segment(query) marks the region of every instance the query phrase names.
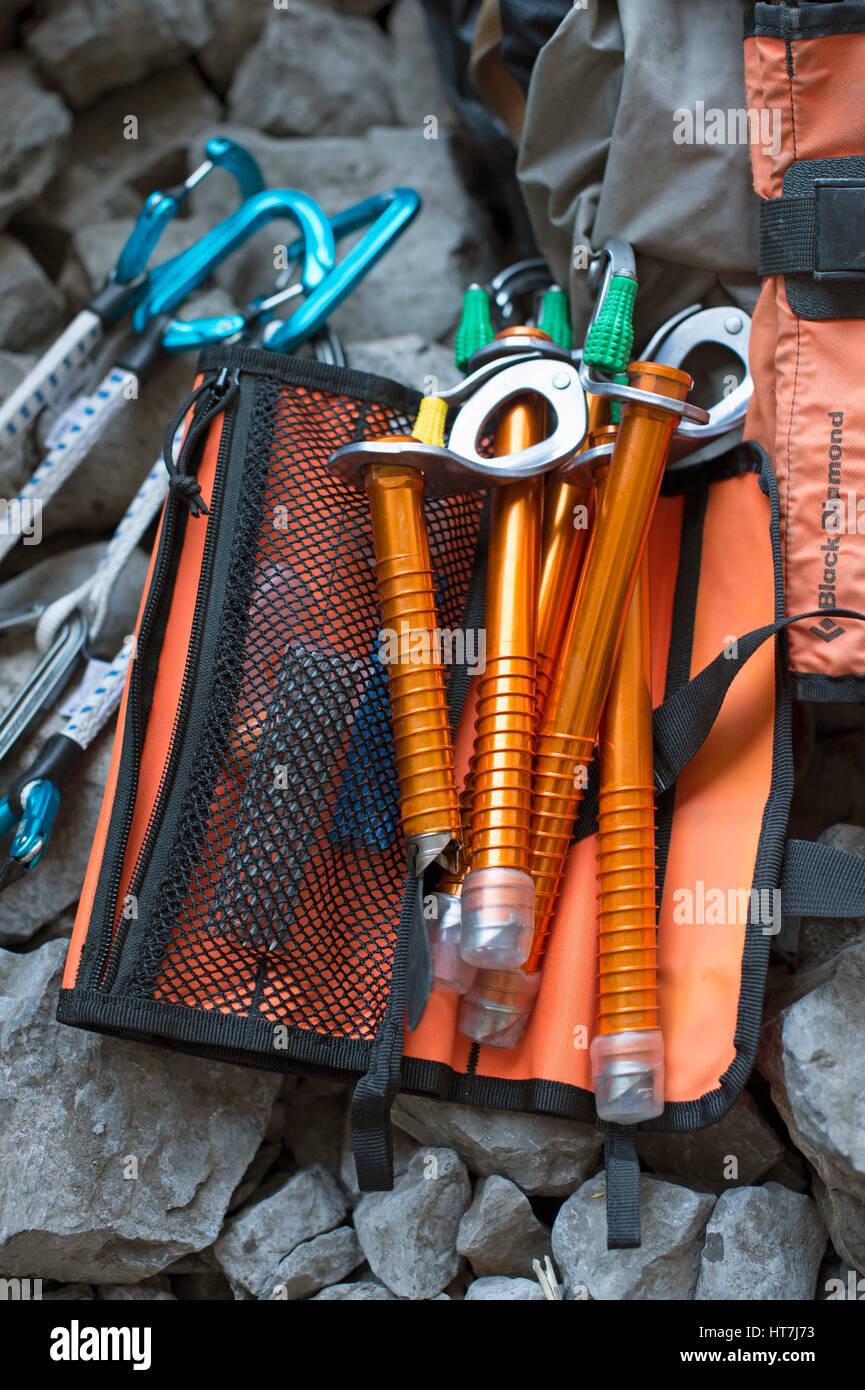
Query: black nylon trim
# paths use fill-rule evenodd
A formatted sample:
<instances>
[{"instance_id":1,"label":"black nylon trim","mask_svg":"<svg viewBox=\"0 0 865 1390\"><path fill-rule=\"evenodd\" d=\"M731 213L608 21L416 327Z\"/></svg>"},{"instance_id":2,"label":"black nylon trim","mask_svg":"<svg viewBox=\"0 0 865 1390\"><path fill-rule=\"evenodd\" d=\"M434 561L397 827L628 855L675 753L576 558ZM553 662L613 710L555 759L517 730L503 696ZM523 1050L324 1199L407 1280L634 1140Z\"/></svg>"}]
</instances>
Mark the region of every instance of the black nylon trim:
<instances>
[{"instance_id":1,"label":"black nylon trim","mask_svg":"<svg viewBox=\"0 0 865 1390\"><path fill-rule=\"evenodd\" d=\"M607 1249L612 1250L639 1247L641 1237L640 1172L636 1146L636 1126L607 1124L605 1130Z\"/></svg>"},{"instance_id":2,"label":"black nylon trim","mask_svg":"<svg viewBox=\"0 0 865 1390\"><path fill-rule=\"evenodd\" d=\"M819 38L835 34L865 32L865 4L860 0L834 0L833 3L804 3L795 5L766 3L758 3L745 19L745 36L783 37L791 40Z\"/></svg>"},{"instance_id":3,"label":"black nylon trim","mask_svg":"<svg viewBox=\"0 0 865 1390\"><path fill-rule=\"evenodd\" d=\"M316 1074L345 1080L363 1073L368 1065L372 1044L360 1041L340 1039L259 1019L224 1015L217 1011L201 1011L153 1000L113 997L95 989L61 989L57 1017L61 1023L217 1058L260 1070L286 1072L316 1066ZM286 1049L274 1048L274 1031L277 1026L284 1030Z\"/></svg>"},{"instance_id":4,"label":"black nylon trim","mask_svg":"<svg viewBox=\"0 0 865 1390\"><path fill-rule=\"evenodd\" d=\"M200 354L198 371L211 371L226 367L234 367L247 374L264 375L289 384L309 387L363 401L386 405L408 415L416 411L422 398L420 392L387 378L331 364L261 349L239 346L210 348Z\"/></svg>"},{"instance_id":5,"label":"black nylon trim","mask_svg":"<svg viewBox=\"0 0 865 1390\"><path fill-rule=\"evenodd\" d=\"M865 675L825 675L821 673L806 673L793 671L791 677L793 694L799 701L826 704L837 703L844 704L859 704L865 702Z\"/></svg>"}]
</instances>

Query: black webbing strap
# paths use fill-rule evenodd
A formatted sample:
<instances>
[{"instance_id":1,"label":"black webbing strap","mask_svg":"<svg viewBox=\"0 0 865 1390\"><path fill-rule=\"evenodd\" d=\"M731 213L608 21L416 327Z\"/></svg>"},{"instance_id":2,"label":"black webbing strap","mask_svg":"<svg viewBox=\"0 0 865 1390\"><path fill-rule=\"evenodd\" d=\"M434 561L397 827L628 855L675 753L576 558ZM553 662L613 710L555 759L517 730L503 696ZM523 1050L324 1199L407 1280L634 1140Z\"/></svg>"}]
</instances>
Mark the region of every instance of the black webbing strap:
<instances>
[{"instance_id":1,"label":"black webbing strap","mask_svg":"<svg viewBox=\"0 0 865 1390\"><path fill-rule=\"evenodd\" d=\"M785 916L833 917L844 918L865 916L865 858L820 843L790 839L787 843L780 884L781 899Z\"/></svg>"},{"instance_id":2,"label":"black webbing strap","mask_svg":"<svg viewBox=\"0 0 865 1390\"><path fill-rule=\"evenodd\" d=\"M768 639L794 623L807 619L829 616L865 620L865 614L854 610L836 609L813 610L786 618L753 630L737 640L732 651L726 648L690 682L673 693L655 712L653 722L656 789L662 791L670 787L701 747L716 720L727 691L744 664Z\"/></svg>"},{"instance_id":3,"label":"black webbing strap","mask_svg":"<svg viewBox=\"0 0 865 1390\"><path fill-rule=\"evenodd\" d=\"M783 196L762 201L760 211L758 262L758 274L763 277L777 274L812 273L815 267L816 247L816 199L812 196Z\"/></svg>"},{"instance_id":4,"label":"black webbing strap","mask_svg":"<svg viewBox=\"0 0 865 1390\"><path fill-rule=\"evenodd\" d=\"M411 879L406 887L397 935L390 989L381 1028L373 1046L369 1068L356 1085L351 1106L351 1125L357 1178L361 1191L387 1191L393 1188L393 1142L390 1112L400 1084L409 962L412 950L411 935L416 930L417 884Z\"/></svg>"},{"instance_id":5,"label":"black webbing strap","mask_svg":"<svg viewBox=\"0 0 865 1390\"><path fill-rule=\"evenodd\" d=\"M640 1172L636 1146L636 1127L631 1125L606 1124L605 1132L607 1249L637 1248L640 1244L641 1234Z\"/></svg>"},{"instance_id":6,"label":"black webbing strap","mask_svg":"<svg viewBox=\"0 0 865 1390\"><path fill-rule=\"evenodd\" d=\"M393 1185L393 1142L390 1111L397 1090L390 1065L393 1049L379 1048L373 1067L359 1080L354 1093L351 1109L351 1121L354 1156L358 1183L362 1191L377 1191L390 1190ZM400 1042L403 1029L400 1023Z\"/></svg>"}]
</instances>

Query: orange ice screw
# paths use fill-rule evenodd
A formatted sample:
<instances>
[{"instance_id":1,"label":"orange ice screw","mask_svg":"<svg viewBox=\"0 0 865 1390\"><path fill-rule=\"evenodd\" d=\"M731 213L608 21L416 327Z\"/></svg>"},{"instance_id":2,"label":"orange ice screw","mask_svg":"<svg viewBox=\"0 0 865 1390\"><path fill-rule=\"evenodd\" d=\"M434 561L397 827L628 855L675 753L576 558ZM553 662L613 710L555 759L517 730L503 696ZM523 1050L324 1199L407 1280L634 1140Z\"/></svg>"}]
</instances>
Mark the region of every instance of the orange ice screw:
<instances>
[{"instance_id":1,"label":"orange ice screw","mask_svg":"<svg viewBox=\"0 0 865 1390\"><path fill-rule=\"evenodd\" d=\"M417 469L389 462L372 463L364 473L365 490L370 503L382 629L391 638L397 655L388 665L403 830L409 844L409 866L417 876L436 859L453 867L460 840L459 810L443 668L434 645L437 626L432 570L423 503L423 477ZM381 442L411 441L412 436L391 436Z\"/></svg>"},{"instance_id":2,"label":"orange ice screw","mask_svg":"<svg viewBox=\"0 0 865 1390\"><path fill-rule=\"evenodd\" d=\"M533 785L532 868L536 886L536 924L528 970L538 969L559 893L564 864L584 785L583 771L590 763L612 675L618 645L637 575L676 422L674 413L646 404L630 401L624 409L604 489L604 498L590 542L562 650L562 654L538 736ZM693 384L687 373L662 365L636 362L627 371L630 386L682 401Z\"/></svg>"},{"instance_id":3,"label":"orange ice screw","mask_svg":"<svg viewBox=\"0 0 865 1390\"><path fill-rule=\"evenodd\" d=\"M663 1111L663 1040L660 1028L655 887L655 823L652 743L651 657L648 566L644 556L629 607L599 739L600 784L598 810L599 934L599 981L597 1031L590 1050L598 1117L621 1123L638 1123Z\"/></svg>"},{"instance_id":4,"label":"orange ice screw","mask_svg":"<svg viewBox=\"0 0 865 1390\"><path fill-rule=\"evenodd\" d=\"M460 1032L476 1041L503 1049L516 1046L522 1035L540 985L541 975L539 969L527 974L523 969L480 970L467 989L460 1010L458 1026ZM578 575L569 576L567 565L559 564L559 574L565 574L562 582L570 587L569 602L563 596L559 606L565 606L565 619L560 635L555 640L555 659L559 656ZM618 426L609 425L593 427L587 434L583 449L592 449L615 440ZM609 470L605 463L594 470L594 516L592 524L596 526L603 499L604 483ZM605 414L604 401L594 396L589 402L590 418L597 420ZM550 586L547 591L547 601L554 605L560 602ZM561 557L562 530L553 541L557 552ZM555 553L552 545L542 556L542 575L545 561ZM548 533L545 525L545 540Z\"/></svg>"},{"instance_id":5,"label":"orange ice screw","mask_svg":"<svg viewBox=\"0 0 865 1390\"><path fill-rule=\"evenodd\" d=\"M490 1045L513 1047L523 1031L539 981L545 941L552 922L571 837L611 680L622 630L636 579L677 418L673 413L647 403L629 401L623 411L614 450L563 643L561 655L536 744L532 802L531 871L535 884L535 927L529 955L519 969L527 978L524 1000L515 1002L514 1010L497 1014L504 1042L495 1036L496 1014L483 1018L485 977L479 978L464 999L460 1030ZM630 386L683 402L693 383L687 373L658 364L634 362L627 371Z\"/></svg>"},{"instance_id":6,"label":"orange ice screw","mask_svg":"<svg viewBox=\"0 0 865 1390\"><path fill-rule=\"evenodd\" d=\"M524 961L532 938L534 887L529 872L532 760L534 729L538 591L544 482L538 477L513 482L493 490L485 606L486 665L479 679L472 766L471 863L462 891L462 955L470 965L508 968ZM506 405L496 430L494 453L512 454L543 440L546 433L545 407L529 394ZM522 328L510 332L547 339L539 330Z\"/></svg>"},{"instance_id":7,"label":"orange ice screw","mask_svg":"<svg viewBox=\"0 0 865 1390\"><path fill-rule=\"evenodd\" d=\"M590 522L591 488L572 482L557 470L548 476L545 490L538 605L536 696L536 723L538 727L547 701L566 628L589 535L589 528L575 526L576 507L584 507ZM607 410L605 398L591 395L588 400L588 421L587 448L593 431L601 425Z\"/></svg>"}]
</instances>

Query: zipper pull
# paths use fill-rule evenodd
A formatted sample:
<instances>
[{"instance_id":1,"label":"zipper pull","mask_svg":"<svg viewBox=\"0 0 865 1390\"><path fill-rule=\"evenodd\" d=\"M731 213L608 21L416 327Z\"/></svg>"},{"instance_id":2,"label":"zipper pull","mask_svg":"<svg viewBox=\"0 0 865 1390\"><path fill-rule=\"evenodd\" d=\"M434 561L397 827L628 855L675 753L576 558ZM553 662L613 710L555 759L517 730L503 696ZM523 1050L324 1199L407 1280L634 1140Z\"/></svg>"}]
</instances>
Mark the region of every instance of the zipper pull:
<instances>
[{"instance_id":1,"label":"zipper pull","mask_svg":"<svg viewBox=\"0 0 865 1390\"><path fill-rule=\"evenodd\" d=\"M169 489L171 494L183 500L191 516L208 515L208 509L202 498L200 485L194 472L197 449L203 435L217 415L224 411L239 389L239 381L236 369L230 372L225 366L220 371L215 381L204 381L196 388L177 413L167 431L163 449L163 458L170 478ZM175 437L191 407L193 413L176 459L174 455Z\"/></svg>"}]
</instances>

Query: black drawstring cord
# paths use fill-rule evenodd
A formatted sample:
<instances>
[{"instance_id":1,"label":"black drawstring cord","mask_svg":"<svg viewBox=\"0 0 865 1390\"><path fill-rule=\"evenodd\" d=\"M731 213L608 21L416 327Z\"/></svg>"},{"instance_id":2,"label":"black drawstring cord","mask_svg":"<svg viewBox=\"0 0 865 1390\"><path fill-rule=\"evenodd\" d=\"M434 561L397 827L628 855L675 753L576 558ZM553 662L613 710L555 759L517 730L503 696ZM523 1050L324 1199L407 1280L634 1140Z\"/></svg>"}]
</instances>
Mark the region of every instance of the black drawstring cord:
<instances>
[{"instance_id":1,"label":"black drawstring cord","mask_svg":"<svg viewBox=\"0 0 865 1390\"><path fill-rule=\"evenodd\" d=\"M203 382L196 388L177 413L168 428L163 449L163 457L170 480L169 486L171 494L181 499L187 507L191 516L208 515L208 509L202 498L200 485L194 473L187 470L197 443L216 415L223 411L239 388L239 383L235 374L230 375L224 367L215 382ZM176 461L174 459L174 439L191 407L193 413ZM200 407L206 395L213 398L205 408Z\"/></svg>"}]
</instances>

